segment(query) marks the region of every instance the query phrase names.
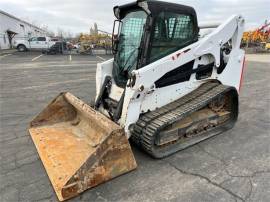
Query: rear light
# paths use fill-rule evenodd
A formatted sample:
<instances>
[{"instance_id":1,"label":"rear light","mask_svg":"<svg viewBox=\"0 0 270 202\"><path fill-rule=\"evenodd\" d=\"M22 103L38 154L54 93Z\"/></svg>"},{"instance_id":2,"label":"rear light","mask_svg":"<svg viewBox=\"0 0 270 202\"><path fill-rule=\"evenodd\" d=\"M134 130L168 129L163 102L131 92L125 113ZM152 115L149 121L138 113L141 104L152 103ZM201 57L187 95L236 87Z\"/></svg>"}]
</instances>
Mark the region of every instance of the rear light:
<instances>
[{"instance_id":1,"label":"rear light","mask_svg":"<svg viewBox=\"0 0 270 202\"><path fill-rule=\"evenodd\" d=\"M241 74L240 81L239 89L238 91L240 94L240 90L242 86L243 78L243 74L245 67L245 55L243 59Z\"/></svg>"}]
</instances>

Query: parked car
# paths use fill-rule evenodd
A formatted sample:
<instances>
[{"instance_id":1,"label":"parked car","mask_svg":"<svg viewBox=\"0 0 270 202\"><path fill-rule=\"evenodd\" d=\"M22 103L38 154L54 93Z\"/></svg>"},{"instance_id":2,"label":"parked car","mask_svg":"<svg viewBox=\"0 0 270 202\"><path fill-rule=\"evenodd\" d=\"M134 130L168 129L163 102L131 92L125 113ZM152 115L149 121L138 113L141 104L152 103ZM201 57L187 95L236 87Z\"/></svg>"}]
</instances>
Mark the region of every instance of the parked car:
<instances>
[{"instance_id":1,"label":"parked car","mask_svg":"<svg viewBox=\"0 0 270 202\"><path fill-rule=\"evenodd\" d=\"M45 50L42 51L42 53L51 54L55 54L59 53L61 54L65 51L67 51L67 43L65 42L57 42L49 48Z\"/></svg>"},{"instance_id":2,"label":"parked car","mask_svg":"<svg viewBox=\"0 0 270 202\"><path fill-rule=\"evenodd\" d=\"M55 41L51 41L51 38L49 37L33 37L27 40L23 39L24 40L18 40L14 41L14 44L18 50L19 51L21 52L29 50L29 49L34 50L41 50L50 48L50 47L56 43Z\"/></svg>"}]
</instances>

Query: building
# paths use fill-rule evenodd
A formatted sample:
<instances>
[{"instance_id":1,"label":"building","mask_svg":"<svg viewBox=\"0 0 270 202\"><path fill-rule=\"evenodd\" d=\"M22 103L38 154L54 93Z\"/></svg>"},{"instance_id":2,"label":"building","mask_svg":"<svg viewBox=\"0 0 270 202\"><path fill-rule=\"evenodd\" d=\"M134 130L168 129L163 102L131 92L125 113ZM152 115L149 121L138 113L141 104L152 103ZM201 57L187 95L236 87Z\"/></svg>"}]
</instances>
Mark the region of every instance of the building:
<instances>
[{"instance_id":1,"label":"building","mask_svg":"<svg viewBox=\"0 0 270 202\"><path fill-rule=\"evenodd\" d=\"M28 40L30 37L39 36L46 36L46 31L34 25L20 19L1 10L0 11L0 50L3 49L7 49L12 48L13 44L13 42L17 39L24 39Z\"/></svg>"}]
</instances>

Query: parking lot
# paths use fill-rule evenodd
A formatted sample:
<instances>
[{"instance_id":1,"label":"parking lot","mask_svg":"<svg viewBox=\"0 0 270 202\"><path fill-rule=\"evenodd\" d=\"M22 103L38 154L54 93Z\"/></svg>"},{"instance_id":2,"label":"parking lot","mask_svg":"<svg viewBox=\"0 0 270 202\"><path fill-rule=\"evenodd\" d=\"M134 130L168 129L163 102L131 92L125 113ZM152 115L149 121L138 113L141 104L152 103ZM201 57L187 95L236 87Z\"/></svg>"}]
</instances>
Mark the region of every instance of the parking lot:
<instances>
[{"instance_id":1,"label":"parking lot","mask_svg":"<svg viewBox=\"0 0 270 202\"><path fill-rule=\"evenodd\" d=\"M270 201L270 80L270 55L246 55L247 60L244 75L244 81L240 97L240 112L238 122L233 129L196 145L162 160L156 160L132 146L138 166L136 170L85 192L71 201L185 201ZM0 56L0 111L1 117L0 124L0 201L58 201L34 145L27 130L29 122L38 113L57 95L61 92L68 91L87 102L95 96L95 73L96 63L108 58L110 56L52 55L41 55L37 53L26 52L28 53L15 53Z\"/></svg>"}]
</instances>

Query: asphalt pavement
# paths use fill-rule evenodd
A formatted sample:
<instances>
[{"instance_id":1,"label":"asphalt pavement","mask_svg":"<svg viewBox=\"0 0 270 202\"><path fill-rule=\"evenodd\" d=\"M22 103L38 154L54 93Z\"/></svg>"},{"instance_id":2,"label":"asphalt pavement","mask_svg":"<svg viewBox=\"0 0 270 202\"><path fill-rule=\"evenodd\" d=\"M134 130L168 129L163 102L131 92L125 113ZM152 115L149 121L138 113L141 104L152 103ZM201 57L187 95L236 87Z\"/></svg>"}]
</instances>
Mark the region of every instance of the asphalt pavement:
<instances>
[{"instance_id":1,"label":"asphalt pavement","mask_svg":"<svg viewBox=\"0 0 270 202\"><path fill-rule=\"evenodd\" d=\"M243 86L240 93L240 112L238 121L234 128L220 135L214 137L162 160L153 159L143 152L132 146L138 166L136 170L85 192L79 196L68 201L136 201L140 202L145 201L225 201L270 201L270 80L270 55L247 55ZM35 201L58 201L42 164L27 129L30 121L38 113L57 95L62 92L67 90L88 103L95 95L95 73L96 63L111 56L51 55L51 56L28 52L26 53L14 53L0 56L0 140L0 202Z\"/></svg>"}]
</instances>

